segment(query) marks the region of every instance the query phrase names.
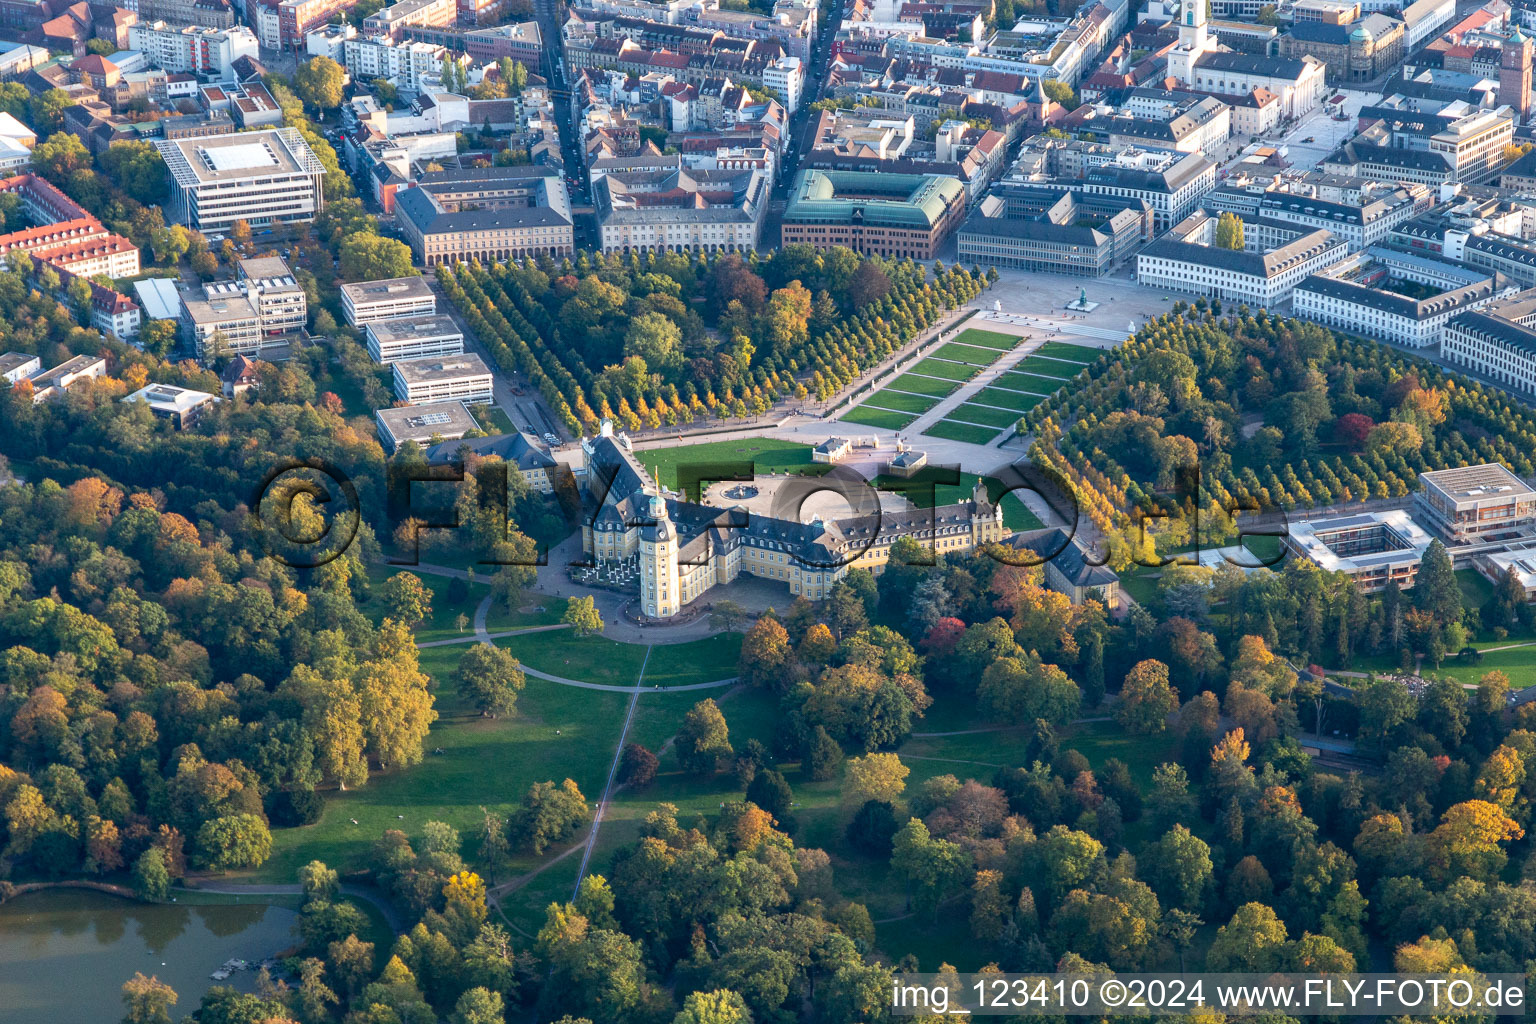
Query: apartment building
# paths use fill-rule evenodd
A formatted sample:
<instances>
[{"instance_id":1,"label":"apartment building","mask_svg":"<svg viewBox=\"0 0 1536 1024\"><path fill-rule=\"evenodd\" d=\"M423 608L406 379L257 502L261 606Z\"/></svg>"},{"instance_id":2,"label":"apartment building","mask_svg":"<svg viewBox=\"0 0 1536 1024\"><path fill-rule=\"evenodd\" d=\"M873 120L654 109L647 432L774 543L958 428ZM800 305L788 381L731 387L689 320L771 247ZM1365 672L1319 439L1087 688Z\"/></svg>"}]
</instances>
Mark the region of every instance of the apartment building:
<instances>
[{"instance_id":1,"label":"apartment building","mask_svg":"<svg viewBox=\"0 0 1536 1024\"><path fill-rule=\"evenodd\" d=\"M253 227L312 221L323 206L322 165L295 128L280 128L205 138L156 141L172 180L172 195L165 208L168 220L193 227L207 234L227 231L240 219Z\"/></svg>"},{"instance_id":2,"label":"apartment building","mask_svg":"<svg viewBox=\"0 0 1536 1024\"><path fill-rule=\"evenodd\" d=\"M426 42L412 41L398 42L390 38L359 38L346 41L344 45L346 66L350 74L360 80L383 78L396 82L398 86L408 92L419 92L424 78L435 78L441 74L443 58L449 54L444 47Z\"/></svg>"},{"instance_id":3,"label":"apartment building","mask_svg":"<svg viewBox=\"0 0 1536 1024\"><path fill-rule=\"evenodd\" d=\"M546 166L449 169L420 175L414 187L396 192L395 206L398 223L419 262L429 267L464 259L495 260L517 259L543 253L556 257L570 255L574 249L574 230L568 193L558 168Z\"/></svg>"},{"instance_id":4,"label":"apartment building","mask_svg":"<svg viewBox=\"0 0 1536 1024\"><path fill-rule=\"evenodd\" d=\"M487 403L493 401L493 375L479 355L460 354L449 356L436 356L393 362L394 389L397 399L413 405L450 401L460 401L468 404Z\"/></svg>"},{"instance_id":5,"label":"apartment building","mask_svg":"<svg viewBox=\"0 0 1536 1024\"><path fill-rule=\"evenodd\" d=\"M369 322L365 328L367 347L374 360L382 365L389 365L402 360L457 355L463 352L463 336L450 316L433 314Z\"/></svg>"},{"instance_id":6,"label":"apartment building","mask_svg":"<svg viewBox=\"0 0 1536 1024\"><path fill-rule=\"evenodd\" d=\"M162 21L136 23L129 27L130 46L145 53L152 64L169 73L182 73L211 76L230 81L235 79L233 64L242 57L258 58L258 39L249 28L242 26L220 29L199 25L178 26Z\"/></svg>"},{"instance_id":7,"label":"apartment building","mask_svg":"<svg viewBox=\"0 0 1536 1024\"><path fill-rule=\"evenodd\" d=\"M341 284L340 289L345 317L350 326L359 327L377 321L408 317L426 316L436 313L436 295L421 276L410 277Z\"/></svg>"}]
</instances>

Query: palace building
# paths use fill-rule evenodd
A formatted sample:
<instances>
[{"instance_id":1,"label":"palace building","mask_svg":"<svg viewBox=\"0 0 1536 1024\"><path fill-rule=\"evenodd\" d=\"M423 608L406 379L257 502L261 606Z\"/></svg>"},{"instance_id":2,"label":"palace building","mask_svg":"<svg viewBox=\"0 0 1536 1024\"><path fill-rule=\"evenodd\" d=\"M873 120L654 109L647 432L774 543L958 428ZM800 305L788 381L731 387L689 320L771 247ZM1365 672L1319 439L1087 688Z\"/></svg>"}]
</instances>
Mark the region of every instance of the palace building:
<instances>
[{"instance_id":1,"label":"palace building","mask_svg":"<svg viewBox=\"0 0 1536 1024\"><path fill-rule=\"evenodd\" d=\"M745 574L785 582L791 593L816 600L826 599L833 584L852 568L882 569L897 538L910 537L938 554L967 552L1006 539L1001 508L990 501L980 481L969 501L927 509L888 510L830 520L817 517L805 522L684 500L659 488L632 451L627 437L615 434L607 421L598 437L583 442L584 501L583 550L598 564L626 563L636 570L642 614L656 620L674 616L713 587Z\"/></svg>"}]
</instances>

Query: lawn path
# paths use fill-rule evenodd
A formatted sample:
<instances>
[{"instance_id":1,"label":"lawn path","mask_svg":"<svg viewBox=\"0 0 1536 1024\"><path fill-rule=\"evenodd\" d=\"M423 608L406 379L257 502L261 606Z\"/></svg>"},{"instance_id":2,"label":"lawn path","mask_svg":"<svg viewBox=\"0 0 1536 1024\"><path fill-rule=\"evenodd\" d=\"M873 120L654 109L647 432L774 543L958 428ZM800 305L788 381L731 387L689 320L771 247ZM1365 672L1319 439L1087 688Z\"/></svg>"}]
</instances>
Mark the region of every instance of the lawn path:
<instances>
[{"instance_id":1,"label":"lawn path","mask_svg":"<svg viewBox=\"0 0 1536 1024\"><path fill-rule=\"evenodd\" d=\"M573 894L573 900L586 874L595 845L604 812L614 787L628 733L630 729L641 692L641 686L652 649L648 645L635 686L632 690L628 710L616 747L605 788L594 812L593 820L579 869Z\"/></svg>"}]
</instances>

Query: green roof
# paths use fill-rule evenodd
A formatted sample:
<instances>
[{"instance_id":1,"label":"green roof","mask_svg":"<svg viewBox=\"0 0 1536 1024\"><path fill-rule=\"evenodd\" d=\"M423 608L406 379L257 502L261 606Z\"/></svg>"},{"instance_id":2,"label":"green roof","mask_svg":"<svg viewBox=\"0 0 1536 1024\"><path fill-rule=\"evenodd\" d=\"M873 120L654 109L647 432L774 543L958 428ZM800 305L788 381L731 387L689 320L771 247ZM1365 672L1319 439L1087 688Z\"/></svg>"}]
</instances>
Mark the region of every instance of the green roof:
<instances>
[{"instance_id":1,"label":"green roof","mask_svg":"<svg viewBox=\"0 0 1536 1024\"><path fill-rule=\"evenodd\" d=\"M850 223L858 212L865 224L882 224L906 228L931 228L941 220L950 205L964 202L965 186L958 178L951 176L876 172L807 170L800 173L794 182L783 219L785 223Z\"/></svg>"}]
</instances>

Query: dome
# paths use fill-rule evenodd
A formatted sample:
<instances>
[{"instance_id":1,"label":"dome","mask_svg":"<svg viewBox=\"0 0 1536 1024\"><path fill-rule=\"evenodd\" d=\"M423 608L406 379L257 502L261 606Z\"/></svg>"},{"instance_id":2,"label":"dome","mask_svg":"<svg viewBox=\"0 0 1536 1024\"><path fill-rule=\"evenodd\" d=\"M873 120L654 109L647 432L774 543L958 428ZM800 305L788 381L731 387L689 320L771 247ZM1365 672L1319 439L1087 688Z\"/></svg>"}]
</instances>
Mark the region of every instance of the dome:
<instances>
[{"instance_id":1,"label":"dome","mask_svg":"<svg viewBox=\"0 0 1536 1024\"><path fill-rule=\"evenodd\" d=\"M1366 29L1364 25L1359 25L1350 35L1351 42L1370 42L1373 38L1372 34Z\"/></svg>"},{"instance_id":2,"label":"dome","mask_svg":"<svg viewBox=\"0 0 1536 1024\"><path fill-rule=\"evenodd\" d=\"M1527 38L1521 31L1517 25L1514 31L1510 38L1510 42L1518 46L1524 44Z\"/></svg>"}]
</instances>

